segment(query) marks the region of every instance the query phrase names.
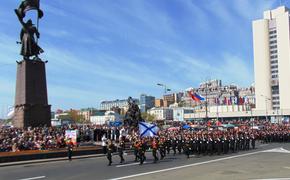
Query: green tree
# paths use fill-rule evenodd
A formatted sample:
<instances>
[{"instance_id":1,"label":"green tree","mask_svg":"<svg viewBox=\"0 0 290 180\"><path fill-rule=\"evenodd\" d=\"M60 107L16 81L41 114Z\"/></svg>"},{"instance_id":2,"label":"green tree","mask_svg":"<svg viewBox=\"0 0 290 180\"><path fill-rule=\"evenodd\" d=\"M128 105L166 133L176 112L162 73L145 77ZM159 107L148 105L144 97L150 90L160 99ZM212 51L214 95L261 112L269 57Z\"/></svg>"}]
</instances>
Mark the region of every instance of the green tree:
<instances>
[{"instance_id":1,"label":"green tree","mask_svg":"<svg viewBox=\"0 0 290 180\"><path fill-rule=\"evenodd\" d=\"M148 122L152 122L155 121L156 118L155 115L152 115L146 112L145 112L141 113L142 120L143 119Z\"/></svg>"}]
</instances>

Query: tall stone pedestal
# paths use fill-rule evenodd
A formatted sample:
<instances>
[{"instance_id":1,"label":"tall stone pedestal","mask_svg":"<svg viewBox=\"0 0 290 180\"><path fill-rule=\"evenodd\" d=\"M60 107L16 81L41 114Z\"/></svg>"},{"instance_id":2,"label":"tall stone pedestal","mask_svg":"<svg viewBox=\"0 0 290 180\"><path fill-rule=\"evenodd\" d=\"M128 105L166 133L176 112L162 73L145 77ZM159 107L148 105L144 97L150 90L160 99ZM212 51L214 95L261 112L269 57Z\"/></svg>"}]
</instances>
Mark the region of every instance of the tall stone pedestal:
<instances>
[{"instance_id":1,"label":"tall stone pedestal","mask_svg":"<svg viewBox=\"0 0 290 180\"><path fill-rule=\"evenodd\" d=\"M32 127L36 127L51 126L51 107L48 103L47 92L46 78L45 63L39 60L23 60L17 64L17 79L16 84L15 107L15 114L13 120L13 125L19 128Z\"/></svg>"}]
</instances>

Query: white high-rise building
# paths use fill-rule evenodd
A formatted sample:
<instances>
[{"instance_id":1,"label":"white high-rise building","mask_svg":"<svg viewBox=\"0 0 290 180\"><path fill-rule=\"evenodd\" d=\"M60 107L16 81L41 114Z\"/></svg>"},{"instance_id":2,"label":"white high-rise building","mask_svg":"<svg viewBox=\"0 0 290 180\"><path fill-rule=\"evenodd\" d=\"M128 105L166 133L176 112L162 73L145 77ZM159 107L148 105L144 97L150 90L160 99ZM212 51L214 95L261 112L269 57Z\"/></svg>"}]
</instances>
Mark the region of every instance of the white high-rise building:
<instances>
[{"instance_id":1,"label":"white high-rise building","mask_svg":"<svg viewBox=\"0 0 290 180\"><path fill-rule=\"evenodd\" d=\"M253 36L254 58L255 83L256 105L256 110L261 110L267 113L278 111L281 112L285 112L290 111L290 36L289 9L284 6L282 6L272 10L265 11L263 19L253 21Z\"/></svg>"}]
</instances>

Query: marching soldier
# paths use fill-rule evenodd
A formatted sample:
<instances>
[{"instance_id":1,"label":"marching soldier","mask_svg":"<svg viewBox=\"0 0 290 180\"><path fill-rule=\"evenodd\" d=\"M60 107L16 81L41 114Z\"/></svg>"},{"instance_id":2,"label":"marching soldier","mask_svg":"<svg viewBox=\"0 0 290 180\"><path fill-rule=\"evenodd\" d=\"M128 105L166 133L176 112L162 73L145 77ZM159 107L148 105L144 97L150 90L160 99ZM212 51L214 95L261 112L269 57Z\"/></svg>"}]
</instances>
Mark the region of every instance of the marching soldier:
<instances>
[{"instance_id":1,"label":"marching soldier","mask_svg":"<svg viewBox=\"0 0 290 180\"><path fill-rule=\"evenodd\" d=\"M114 146L111 140L108 140L107 151L107 158L109 161L108 167L109 166L111 166L112 162L112 155L114 148Z\"/></svg>"},{"instance_id":2,"label":"marching soldier","mask_svg":"<svg viewBox=\"0 0 290 180\"><path fill-rule=\"evenodd\" d=\"M158 160L157 154L158 146L158 141L154 138L152 142L151 149L152 147L152 154L154 158L154 162L155 164Z\"/></svg>"},{"instance_id":3,"label":"marching soldier","mask_svg":"<svg viewBox=\"0 0 290 180\"><path fill-rule=\"evenodd\" d=\"M190 152L190 143L188 137L185 141L183 149L184 149L184 152L187 157L188 158L189 158Z\"/></svg>"},{"instance_id":4,"label":"marching soldier","mask_svg":"<svg viewBox=\"0 0 290 180\"><path fill-rule=\"evenodd\" d=\"M222 151L222 141L218 136L216 140L217 146L217 154L220 155Z\"/></svg>"},{"instance_id":5,"label":"marching soldier","mask_svg":"<svg viewBox=\"0 0 290 180\"><path fill-rule=\"evenodd\" d=\"M233 154L235 151L235 140L233 136L232 134L229 141L230 141L230 149Z\"/></svg>"},{"instance_id":6,"label":"marching soldier","mask_svg":"<svg viewBox=\"0 0 290 180\"><path fill-rule=\"evenodd\" d=\"M223 141L223 150L224 154L227 154L228 153L229 145L229 141L226 134L225 136L224 134Z\"/></svg>"},{"instance_id":7,"label":"marching soldier","mask_svg":"<svg viewBox=\"0 0 290 180\"><path fill-rule=\"evenodd\" d=\"M139 145L138 148L139 146L139 151L140 165L142 165L146 159L145 153L147 148L147 145L145 140L144 139L141 141L139 141Z\"/></svg>"},{"instance_id":8,"label":"marching soldier","mask_svg":"<svg viewBox=\"0 0 290 180\"><path fill-rule=\"evenodd\" d=\"M235 150L236 152L239 151L240 147L240 139L238 135L238 133L235 138L235 146L236 144Z\"/></svg>"},{"instance_id":9,"label":"marching soldier","mask_svg":"<svg viewBox=\"0 0 290 180\"><path fill-rule=\"evenodd\" d=\"M163 143L165 143L163 138L161 138L159 144L159 150L160 156L160 160L164 159L164 158L166 155L165 144Z\"/></svg>"},{"instance_id":10,"label":"marching soldier","mask_svg":"<svg viewBox=\"0 0 290 180\"><path fill-rule=\"evenodd\" d=\"M183 141L181 137L179 137L177 147L179 154L181 154Z\"/></svg>"},{"instance_id":11,"label":"marching soldier","mask_svg":"<svg viewBox=\"0 0 290 180\"><path fill-rule=\"evenodd\" d=\"M169 137L165 142L166 150L167 150L167 154L169 154L170 153L171 141Z\"/></svg>"},{"instance_id":12,"label":"marching soldier","mask_svg":"<svg viewBox=\"0 0 290 180\"><path fill-rule=\"evenodd\" d=\"M120 159L120 163L123 163L125 161L123 156L125 148L125 142L122 140L121 139L118 145L118 151Z\"/></svg>"},{"instance_id":13,"label":"marching soldier","mask_svg":"<svg viewBox=\"0 0 290 180\"><path fill-rule=\"evenodd\" d=\"M255 149L255 135L253 134L251 134L251 141L252 149Z\"/></svg>"},{"instance_id":14,"label":"marching soldier","mask_svg":"<svg viewBox=\"0 0 290 180\"><path fill-rule=\"evenodd\" d=\"M132 146L133 148L134 153L135 157L135 162L136 162L140 159L139 156L139 151L138 153L139 145L140 145L137 140L135 140Z\"/></svg>"},{"instance_id":15,"label":"marching soldier","mask_svg":"<svg viewBox=\"0 0 290 180\"><path fill-rule=\"evenodd\" d=\"M207 146L208 152L210 155L211 157L213 154L213 146L214 142L211 136L210 136L208 140L208 145L207 143L208 148Z\"/></svg>"},{"instance_id":16,"label":"marching soldier","mask_svg":"<svg viewBox=\"0 0 290 180\"><path fill-rule=\"evenodd\" d=\"M250 148L250 138L248 134L247 134L245 138L245 150L249 150Z\"/></svg>"},{"instance_id":17,"label":"marching soldier","mask_svg":"<svg viewBox=\"0 0 290 180\"><path fill-rule=\"evenodd\" d=\"M175 139L177 138L173 138L171 144L173 152L174 157L176 154L176 149L178 141Z\"/></svg>"}]
</instances>

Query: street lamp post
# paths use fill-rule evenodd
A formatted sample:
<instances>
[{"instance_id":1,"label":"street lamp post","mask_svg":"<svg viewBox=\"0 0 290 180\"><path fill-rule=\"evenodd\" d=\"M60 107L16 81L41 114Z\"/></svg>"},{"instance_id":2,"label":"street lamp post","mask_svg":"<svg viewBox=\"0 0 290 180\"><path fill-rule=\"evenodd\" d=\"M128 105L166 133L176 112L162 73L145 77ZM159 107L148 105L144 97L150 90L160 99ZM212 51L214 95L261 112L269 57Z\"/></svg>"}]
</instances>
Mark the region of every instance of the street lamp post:
<instances>
[{"instance_id":1,"label":"street lamp post","mask_svg":"<svg viewBox=\"0 0 290 180\"><path fill-rule=\"evenodd\" d=\"M206 92L205 103L206 116L205 119L206 117L206 122L208 122L208 83L206 80L205 94Z\"/></svg>"},{"instance_id":2,"label":"street lamp post","mask_svg":"<svg viewBox=\"0 0 290 180\"><path fill-rule=\"evenodd\" d=\"M171 89L167 88L167 85L159 83L156 84L159 86L165 87L164 88L164 95L166 95L168 91L171 91Z\"/></svg>"},{"instance_id":3,"label":"street lamp post","mask_svg":"<svg viewBox=\"0 0 290 180\"><path fill-rule=\"evenodd\" d=\"M167 88L167 85L159 83L156 84L159 86L164 87L164 95L166 95L168 91L171 91L171 89ZM166 115L164 119L164 123L166 126ZM165 111L164 106L164 104L162 109L163 111L163 115Z\"/></svg>"},{"instance_id":4,"label":"street lamp post","mask_svg":"<svg viewBox=\"0 0 290 180\"><path fill-rule=\"evenodd\" d=\"M268 114L267 101L272 99L264 95L260 95L265 98L265 108L266 114L265 118L266 116L266 121L268 121Z\"/></svg>"}]
</instances>

